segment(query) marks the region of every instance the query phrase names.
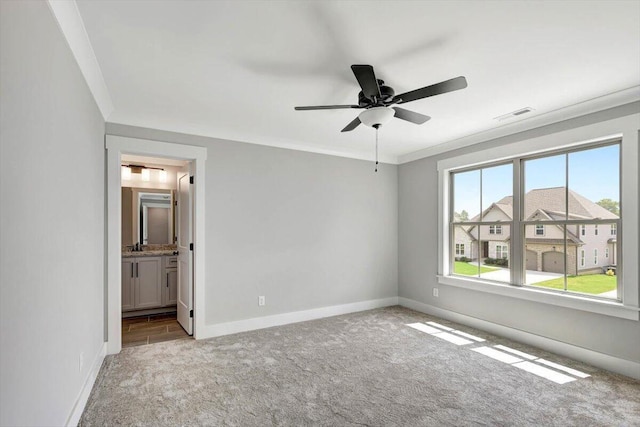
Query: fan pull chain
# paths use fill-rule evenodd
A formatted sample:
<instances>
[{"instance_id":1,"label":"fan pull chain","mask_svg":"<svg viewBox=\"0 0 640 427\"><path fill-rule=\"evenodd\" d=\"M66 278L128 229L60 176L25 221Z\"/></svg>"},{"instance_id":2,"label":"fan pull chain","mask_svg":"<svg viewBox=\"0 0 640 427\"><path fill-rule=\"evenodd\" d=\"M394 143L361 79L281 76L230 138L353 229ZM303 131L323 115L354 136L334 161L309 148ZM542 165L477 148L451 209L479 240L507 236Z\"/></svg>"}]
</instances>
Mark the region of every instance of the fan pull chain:
<instances>
[{"instance_id":1,"label":"fan pull chain","mask_svg":"<svg viewBox=\"0 0 640 427\"><path fill-rule=\"evenodd\" d=\"M376 136L375 155L375 172L379 171L378 170L378 133L379 129L380 128L376 127Z\"/></svg>"}]
</instances>

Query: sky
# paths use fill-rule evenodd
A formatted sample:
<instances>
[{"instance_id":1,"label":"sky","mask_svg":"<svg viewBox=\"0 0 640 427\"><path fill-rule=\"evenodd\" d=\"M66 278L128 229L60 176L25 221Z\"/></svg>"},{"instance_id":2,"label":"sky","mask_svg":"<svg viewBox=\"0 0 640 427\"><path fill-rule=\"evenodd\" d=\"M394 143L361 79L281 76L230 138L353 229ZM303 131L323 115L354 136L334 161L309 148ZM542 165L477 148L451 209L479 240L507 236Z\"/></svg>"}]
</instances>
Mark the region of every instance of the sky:
<instances>
[{"instance_id":1,"label":"sky","mask_svg":"<svg viewBox=\"0 0 640 427\"><path fill-rule=\"evenodd\" d=\"M607 198L619 201L619 144L603 147L569 153L568 158L569 171L568 182L571 190L595 202ZM482 169L482 196L480 192L480 181L481 171L477 170L455 174L454 179L454 212L466 210L471 218L480 212L480 203L482 198L482 210L505 196L512 195L512 164L498 166ZM555 187L564 187L566 183L566 171L567 154L553 156L525 161L525 192L535 189Z\"/></svg>"}]
</instances>

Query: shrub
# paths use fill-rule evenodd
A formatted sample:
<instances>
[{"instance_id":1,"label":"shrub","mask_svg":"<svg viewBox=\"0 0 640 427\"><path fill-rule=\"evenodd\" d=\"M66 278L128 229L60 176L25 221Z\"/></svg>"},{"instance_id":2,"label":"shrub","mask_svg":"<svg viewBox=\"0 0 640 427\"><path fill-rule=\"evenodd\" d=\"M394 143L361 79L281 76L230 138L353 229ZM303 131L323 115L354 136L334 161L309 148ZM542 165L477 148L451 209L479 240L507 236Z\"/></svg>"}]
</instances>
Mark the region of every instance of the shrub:
<instances>
[{"instance_id":1,"label":"shrub","mask_svg":"<svg viewBox=\"0 0 640 427\"><path fill-rule=\"evenodd\" d=\"M470 262L471 260L472 259L463 256L461 257L456 257L455 260L461 262Z\"/></svg>"},{"instance_id":2,"label":"shrub","mask_svg":"<svg viewBox=\"0 0 640 427\"><path fill-rule=\"evenodd\" d=\"M493 258L489 258L489 257L484 260L484 264L489 265L495 265L504 267L508 267L508 259L502 258L497 258L499 259Z\"/></svg>"}]
</instances>

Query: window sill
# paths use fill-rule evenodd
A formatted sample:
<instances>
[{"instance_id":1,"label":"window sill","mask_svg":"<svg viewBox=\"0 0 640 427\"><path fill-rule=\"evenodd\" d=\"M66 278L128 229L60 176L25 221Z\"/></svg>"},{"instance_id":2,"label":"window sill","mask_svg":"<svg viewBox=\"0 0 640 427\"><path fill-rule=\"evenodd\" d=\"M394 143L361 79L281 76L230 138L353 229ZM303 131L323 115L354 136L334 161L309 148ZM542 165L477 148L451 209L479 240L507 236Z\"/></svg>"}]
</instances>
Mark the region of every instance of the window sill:
<instances>
[{"instance_id":1,"label":"window sill","mask_svg":"<svg viewBox=\"0 0 640 427\"><path fill-rule=\"evenodd\" d=\"M626 306L617 301L596 300L575 295L561 294L546 291L542 289L535 289L528 287L517 287L509 285L455 276L437 276L439 284L447 285L482 292L500 295L525 300L579 310L609 316L637 321L639 320L640 310L638 307Z\"/></svg>"}]
</instances>

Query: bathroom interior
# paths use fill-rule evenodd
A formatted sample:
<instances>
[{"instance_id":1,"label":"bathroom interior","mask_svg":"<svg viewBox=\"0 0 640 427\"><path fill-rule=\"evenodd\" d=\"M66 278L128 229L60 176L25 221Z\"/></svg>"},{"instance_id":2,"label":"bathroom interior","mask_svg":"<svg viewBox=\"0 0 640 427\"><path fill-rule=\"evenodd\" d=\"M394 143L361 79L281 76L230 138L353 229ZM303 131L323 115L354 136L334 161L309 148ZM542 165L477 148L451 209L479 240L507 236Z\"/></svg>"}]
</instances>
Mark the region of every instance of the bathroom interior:
<instances>
[{"instance_id":1,"label":"bathroom interior","mask_svg":"<svg viewBox=\"0 0 640 427\"><path fill-rule=\"evenodd\" d=\"M122 280L122 347L128 347L190 337L176 319L176 309L178 288L176 215L178 174L184 171L187 166L183 161L127 155L123 155L121 184L122 200Z\"/></svg>"}]
</instances>

